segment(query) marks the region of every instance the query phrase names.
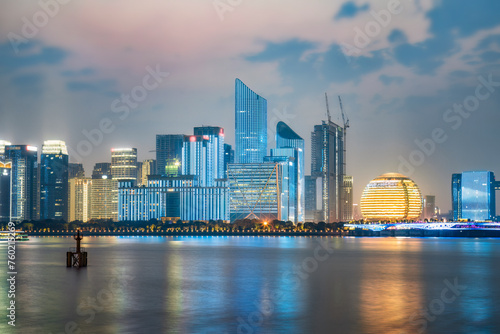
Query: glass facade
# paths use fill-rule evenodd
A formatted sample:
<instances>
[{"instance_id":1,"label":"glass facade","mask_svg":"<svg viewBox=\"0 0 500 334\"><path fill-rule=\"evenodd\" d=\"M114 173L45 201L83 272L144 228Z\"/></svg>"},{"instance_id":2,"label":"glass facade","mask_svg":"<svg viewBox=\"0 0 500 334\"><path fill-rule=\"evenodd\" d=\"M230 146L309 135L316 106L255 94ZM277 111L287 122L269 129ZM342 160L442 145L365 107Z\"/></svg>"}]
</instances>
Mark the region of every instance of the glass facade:
<instances>
[{"instance_id":1,"label":"glass facade","mask_svg":"<svg viewBox=\"0 0 500 334\"><path fill-rule=\"evenodd\" d=\"M206 164L206 186L210 186L213 185L215 179L223 179L225 174L224 157L224 129L220 127L205 126L203 127L194 127L194 136L201 136L205 139L208 139L205 162Z\"/></svg>"},{"instance_id":2,"label":"glass facade","mask_svg":"<svg viewBox=\"0 0 500 334\"><path fill-rule=\"evenodd\" d=\"M240 80L236 78L235 86L235 163L261 163L267 154L267 100L258 95L249 88Z\"/></svg>"},{"instance_id":3,"label":"glass facade","mask_svg":"<svg viewBox=\"0 0 500 334\"><path fill-rule=\"evenodd\" d=\"M0 162L0 222L8 222L10 219L10 194L11 172L11 167L10 163L6 163Z\"/></svg>"},{"instance_id":4,"label":"glass facade","mask_svg":"<svg viewBox=\"0 0 500 334\"><path fill-rule=\"evenodd\" d=\"M328 223L338 221L342 221L344 215L342 214L343 202L342 198L344 193L343 188L345 171L344 152L344 129L333 122L327 122L323 121L321 125L314 126L314 130L311 135L311 175L314 177L320 177L322 181L321 190L321 205L322 209L321 220Z\"/></svg>"},{"instance_id":5,"label":"glass facade","mask_svg":"<svg viewBox=\"0 0 500 334\"><path fill-rule=\"evenodd\" d=\"M11 205L10 216L12 221L35 220L39 219L38 210L38 176L37 147L28 145L13 145L5 147L6 162L11 164L11 196L10 201Z\"/></svg>"},{"instance_id":6,"label":"glass facade","mask_svg":"<svg viewBox=\"0 0 500 334\"><path fill-rule=\"evenodd\" d=\"M493 220L495 217L495 180L494 173L489 171L470 171L468 172L463 172L461 179L461 218L464 219L469 219L473 221L478 221Z\"/></svg>"},{"instance_id":7,"label":"glass facade","mask_svg":"<svg viewBox=\"0 0 500 334\"><path fill-rule=\"evenodd\" d=\"M182 149L185 135L181 134L173 134L169 135L156 135L156 153L157 175L172 176L181 175L182 171L181 163L182 159Z\"/></svg>"},{"instance_id":8,"label":"glass facade","mask_svg":"<svg viewBox=\"0 0 500 334\"><path fill-rule=\"evenodd\" d=\"M234 163L234 150L233 150L231 145L227 144L224 144L224 178L227 178L227 168L228 164L230 164Z\"/></svg>"},{"instance_id":9,"label":"glass facade","mask_svg":"<svg viewBox=\"0 0 500 334\"><path fill-rule=\"evenodd\" d=\"M68 221L68 178L69 161L67 148L64 141L53 140L49 140L44 142L42 149L40 168L40 219L52 219Z\"/></svg>"},{"instance_id":10,"label":"glass facade","mask_svg":"<svg viewBox=\"0 0 500 334\"><path fill-rule=\"evenodd\" d=\"M389 221L412 220L418 219L422 213L423 205L422 195L418 187L412 180L405 176L397 173L388 173L380 176L371 181L365 188L362 195L360 204L363 217L367 220L376 221Z\"/></svg>"},{"instance_id":11,"label":"glass facade","mask_svg":"<svg viewBox=\"0 0 500 334\"><path fill-rule=\"evenodd\" d=\"M247 164L230 164L228 167L228 179L230 191L230 209L231 221L242 219L250 219L273 220L275 219L282 220L280 209L281 192L282 182L282 166L280 163L268 162L263 163Z\"/></svg>"}]
</instances>

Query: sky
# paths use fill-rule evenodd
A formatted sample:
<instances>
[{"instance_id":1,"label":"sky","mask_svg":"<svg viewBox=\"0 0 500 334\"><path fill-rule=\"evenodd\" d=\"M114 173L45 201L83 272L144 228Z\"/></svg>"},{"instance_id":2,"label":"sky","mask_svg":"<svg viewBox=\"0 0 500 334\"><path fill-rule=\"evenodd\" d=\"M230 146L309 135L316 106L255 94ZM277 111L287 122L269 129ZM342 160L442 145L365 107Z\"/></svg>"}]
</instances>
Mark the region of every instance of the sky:
<instances>
[{"instance_id":1,"label":"sky","mask_svg":"<svg viewBox=\"0 0 500 334\"><path fill-rule=\"evenodd\" d=\"M385 172L400 172L414 179L424 195L435 195L437 204L444 212L451 208L451 173L469 170L490 170L500 175L499 132L500 78L500 2L494 0L460 1L453 0L327 1L265 0L150 0L138 1L116 0L57 0L33 1L2 1L0 6L0 138L16 144L42 145L44 140L57 139L67 141L71 162L83 162L88 176L96 162L110 161L112 147L137 147L139 160L155 158L155 134L192 134L194 126L211 125L225 127L226 143L234 144L234 82L237 77L268 101L268 148L274 147L275 125L283 120L309 144L312 127L327 118L324 94L328 93L332 121L342 124L337 95L341 96L350 125L347 135L347 174L354 176L354 203L358 203L363 189L370 180ZM310 153L306 152L306 172L310 171Z\"/></svg>"}]
</instances>

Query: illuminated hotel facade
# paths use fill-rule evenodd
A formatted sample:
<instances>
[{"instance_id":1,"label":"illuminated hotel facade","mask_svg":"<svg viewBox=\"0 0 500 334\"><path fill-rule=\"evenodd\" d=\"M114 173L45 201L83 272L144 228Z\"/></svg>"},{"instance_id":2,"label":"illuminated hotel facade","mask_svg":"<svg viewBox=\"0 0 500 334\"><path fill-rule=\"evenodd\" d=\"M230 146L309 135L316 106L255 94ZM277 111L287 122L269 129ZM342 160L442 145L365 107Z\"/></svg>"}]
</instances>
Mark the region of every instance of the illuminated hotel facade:
<instances>
[{"instance_id":1,"label":"illuminated hotel facade","mask_svg":"<svg viewBox=\"0 0 500 334\"><path fill-rule=\"evenodd\" d=\"M405 176L397 173L386 173L372 180L365 188L362 195L360 204L363 217L367 220L374 221L387 221L414 220L419 218L422 212L423 201L421 193L418 187L412 180Z\"/></svg>"}]
</instances>

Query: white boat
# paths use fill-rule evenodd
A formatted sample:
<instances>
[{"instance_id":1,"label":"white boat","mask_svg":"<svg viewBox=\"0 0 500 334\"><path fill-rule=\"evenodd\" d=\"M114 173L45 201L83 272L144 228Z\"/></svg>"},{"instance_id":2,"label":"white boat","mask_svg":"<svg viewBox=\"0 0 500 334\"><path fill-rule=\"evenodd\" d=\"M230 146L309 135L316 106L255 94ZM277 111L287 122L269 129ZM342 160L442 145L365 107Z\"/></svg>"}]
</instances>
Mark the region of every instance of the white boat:
<instances>
[{"instance_id":1,"label":"white boat","mask_svg":"<svg viewBox=\"0 0 500 334\"><path fill-rule=\"evenodd\" d=\"M16 242L21 241L27 241L29 240L28 236L26 232L21 230L16 230L15 232L14 230L15 240ZM0 231L0 242L6 242L9 240L9 236L13 233L12 232L8 231Z\"/></svg>"}]
</instances>

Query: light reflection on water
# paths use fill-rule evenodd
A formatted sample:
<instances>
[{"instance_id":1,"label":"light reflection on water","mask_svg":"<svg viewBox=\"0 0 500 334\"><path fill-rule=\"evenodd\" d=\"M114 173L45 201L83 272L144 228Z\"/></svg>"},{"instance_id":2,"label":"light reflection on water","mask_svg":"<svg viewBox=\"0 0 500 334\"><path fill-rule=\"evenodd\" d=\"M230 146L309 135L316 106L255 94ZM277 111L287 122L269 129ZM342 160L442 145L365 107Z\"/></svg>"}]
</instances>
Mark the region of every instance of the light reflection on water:
<instances>
[{"instance_id":1,"label":"light reflection on water","mask_svg":"<svg viewBox=\"0 0 500 334\"><path fill-rule=\"evenodd\" d=\"M18 266L16 303L17 307L17 333L63 333L72 329L81 329L83 333L235 333L312 333L499 333L500 296L499 239L417 238L201 237L85 237L82 245L89 253L89 267L80 270L65 268L65 252L75 244L72 238L32 237L30 241L18 244L16 262ZM428 309L439 304L446 282L457 280L465 289L450 303L440 303L445 307L434 313ZM313 260L319 241L325 242L334 250L323 260ZM11 329L4 320L0 325L0 333L6 333ZM6 287L6 269L0 271L0 279ZM9 301L3 292L0 298L3 306ZM0 249L4 255L7 247L2 243Z\"/></svg>"}]
</instances>

